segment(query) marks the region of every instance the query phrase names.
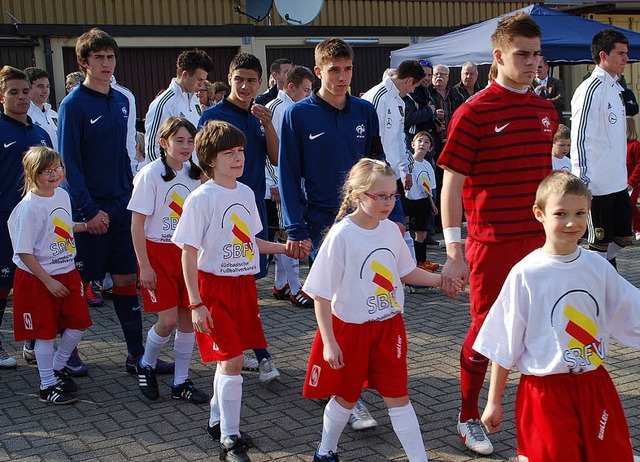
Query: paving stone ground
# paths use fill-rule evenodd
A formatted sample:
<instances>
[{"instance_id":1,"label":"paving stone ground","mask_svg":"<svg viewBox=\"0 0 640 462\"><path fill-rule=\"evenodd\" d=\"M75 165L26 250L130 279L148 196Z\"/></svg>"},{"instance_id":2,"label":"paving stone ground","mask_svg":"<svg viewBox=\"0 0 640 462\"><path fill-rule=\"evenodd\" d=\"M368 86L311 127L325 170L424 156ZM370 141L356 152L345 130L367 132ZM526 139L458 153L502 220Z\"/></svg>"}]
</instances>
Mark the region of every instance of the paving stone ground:
<instances>
[{"instance_id":1,"label":"paving stone ground","mask_svg":"<svg viewBox=\"0 0 640 462\"><path fill-rule=\"evenodd\" d=\"M66 406L56 406L40 403L37 398L38 378L36 365L26 365L12 336L12 306L8 307L0 333L6 348L18 361L17 370L0 369L0 461L184 461L218 460L218 447L205 433L209 407L171 400L168 376L159 376L161 398L155 402L147 401L139 392L136 380L124 371L125 347L113 307L109 304L91 310L94 323L81 342L80 351L90 369L90 376L79 379L78 404ZM459 403L458 356L469 322L467 294L454 302L433 289L421 289L417 294L407 294L405 317L409 344L409 378L410 396L419 419L430 460L448 462L516 460L513 412L517 375L513 372L505 396L505 422L501 431L492 436L496 452L490 457L477 456L465 449L455 431ZM313 310L296 308L287 302L276 301L271 296L272 276L258 282L263 322L270 350L282 375L280 381L269 386L260 385L257 373L244 373L244 397L241 428L253 436L256 448L249 453L252 461L310 461L320 437L323 403L302 398L301 393L309 351L316 326ZM364 396L380 426L374 431L358 433L347 427L340 441L340 456L343 461L406 461L382 401L376 393L365 391ZM640 353L613 344L606 363L622 398L636 452L640 452ZM640 287L640 244L623 251L618 261L619 272L635 285ZM202 364L196 352L191 376L197 387L210 392L213 373L210 366ZM430 247L431 260L444 263L444 250ZM145 331L151 326L154 315L144 315ZM170 342L162 356L166 359L174 356ZM484 404L486 386L480 401Z\"/></svg>"}]
</instances>

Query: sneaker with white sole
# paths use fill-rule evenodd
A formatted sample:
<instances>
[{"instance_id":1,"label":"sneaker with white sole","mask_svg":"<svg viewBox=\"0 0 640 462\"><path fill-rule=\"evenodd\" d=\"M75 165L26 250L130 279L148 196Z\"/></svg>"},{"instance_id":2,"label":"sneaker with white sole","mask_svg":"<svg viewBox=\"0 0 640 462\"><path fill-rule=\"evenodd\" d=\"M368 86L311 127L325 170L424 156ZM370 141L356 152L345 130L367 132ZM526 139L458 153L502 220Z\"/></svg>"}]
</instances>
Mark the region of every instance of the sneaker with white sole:
<instances>
[{"instance_id":1,"label":"sneaker with white sole","mask_svg":"<svg viewBox=\"0 0 640 462\"><path fill-rule=\"evenodd\" d=\"M279 380L280 374L273 360L270 356L269 358L263 358L259 365L259 370L260 372L259 379L261 383L267 384L275 380Z\"/></svg>"},{"instance_id":2,"label":"sneaker with white sole","mask_svg":"<svg viewBox=\"0 0 640 462\"><path fill-rule=\"evenodd\" d=\"M17 361L8 354L5 350L1 343L0 344L0 367L5 368L15 368L17 365Z\"/></svg>"},{"instance_id":3,"label":"sneaker with white sole","mask_svg":"<svg viewBox=\"0 0 640 462\"><path fill-rule=\"evenodd\" d=\"M64 391L61 383L57 383L47 388L39 390L39 400L42 402L48 402L53 404L60 405L70 404L76 402L77 398L68 393Z\"/></svg>"},{"instance_id":4,"label":"sneaker with white sole","mask_svg":"<svg viewBox=\"0 0 640 462\"><path fill-rule=\"evenodd\" d=\"M493 453L493 446L486 433L483 425L479 419L470 419L465 422L460 422L458 419L457 430L463 441L466 446L473 451L479 454L488 455Z\"/></svg>"},{"instance_id":5,"label":"sneaker with white sole","mask_svg":"<svg viewBox=\"0 0 640 462\"><path fill-rule=\"evenodd\" d=\"M372 416L366 407L361 397L351 411L351 415L348 422L353 429L357 431L372 430L377 428L378 423Z\"/></svg>"},{"instance_id":6,"label":"sneaker with white sole","mask_svg":"<svg viewBox=\"0 0 640 462\"><path fill-rule=\"evenodd\" d=\"M258 360L254 357L249 356L248 354L244 354L243 357L243 365L242 370L249 371L256 371L259 369L259 365Z\"/></svg>"}]
</instances>

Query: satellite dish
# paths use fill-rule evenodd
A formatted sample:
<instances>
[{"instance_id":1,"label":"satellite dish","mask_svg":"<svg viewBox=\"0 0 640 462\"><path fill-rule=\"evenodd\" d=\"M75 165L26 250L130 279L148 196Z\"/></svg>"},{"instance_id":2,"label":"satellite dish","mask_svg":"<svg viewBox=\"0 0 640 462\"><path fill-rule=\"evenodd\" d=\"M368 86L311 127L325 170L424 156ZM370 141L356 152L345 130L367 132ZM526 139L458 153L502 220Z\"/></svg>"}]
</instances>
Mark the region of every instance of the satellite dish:
<instances>
[{"instance_id":1,"label":"satellite dish","mask_svg":"<svg viewBox=\"0 0 640 462\"><path fill-rule=\"evenodd\" d=\"M278 12L287 22L293 25L305 25L310 23L318 16L322 9L323 5L323 0L307 0L303 1L297 0L275 0L275 5Z\"/></svg>"},{"instance_id":2,"label":"satellite dish","mask_svg":"<svg viewBox=\"0 0 640 462\"><path fill-rule=\"evenodd\" d=\"M240 6L238 4L235 8L235 11L240 14L247 16L253 20L259 22L265 19L268 15L272 7L273 0L246 0L246 12L242 11Z\"/></svg>"}]
</instances>

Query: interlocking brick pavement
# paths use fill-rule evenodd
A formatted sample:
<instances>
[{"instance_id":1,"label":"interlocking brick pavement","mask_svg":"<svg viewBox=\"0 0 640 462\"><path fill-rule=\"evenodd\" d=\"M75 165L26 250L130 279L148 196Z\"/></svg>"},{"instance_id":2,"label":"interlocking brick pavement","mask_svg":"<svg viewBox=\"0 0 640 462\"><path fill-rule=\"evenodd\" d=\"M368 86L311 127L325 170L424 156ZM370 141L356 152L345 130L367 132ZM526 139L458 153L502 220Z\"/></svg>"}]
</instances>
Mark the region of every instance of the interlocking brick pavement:
<instances>
[{"instance_id":1,"label":"interlocking brick pavement","mask_svg":"<svg viewBox=\"0 0 640 462\"><path fill-rule=\"evenodd\" d=\"M117 319L111 305L91 310L94 323L80 344L81 355L90 368L90 377L77 379L79 403L68 406L56 406L40 403L37 398L38 378L36 366L24 363L20 356L20 347L12 339L12 309L9 305L0 334L9 353L20 360L17 370L0 369L0 461L158 461L193 461L218 460L218 447L205 433L209 405L199 406L170 399L169 376L159 376L161 398L155 402L147 401L139 392L136 380L124 372L126 351ZM458 407L458 359L460 347L469 323L467 295L463 293L459 301L452 301L433 289L422 289L414 294L407 294L405 317L409 343L409 378L410 396L419 419L430 460L451 462L516 460L513 415L517 373L512 373L505 395L505 421L502 430L492 436L496 452L490 457L476 456L464 448L455 430ZM245 373L242 429L253 436L256 448L250 451L252 461L310 461L320 437L323 403L302 398L301 391L308 355L316 325L312 309L295 308L289 303L271 298L272 277L267 277L258 283L263 322L270 350L282 375L280 382L265 386L259 383L257 373ZM341 460L364 461L406 460L378 394L366 390L364 397L380 426L374 431L358 433L346 427L340 442ZM640 452L640 355L637 351L612 344L607 366L621 395L636 450ZM640 245L623 250L618 260L619 272L635 285L640 287ZM197 387L211 392L212 368L201 363L196 352L192 366L192 378ZM444 263L444 250L429 247L431 260ZM165 359L173 355L170 341L162 355ZM151 326L154 315L146 315L145 331ZM480 400L483 405L486 394L486 387Z\"/></svg>"}]
</instances>

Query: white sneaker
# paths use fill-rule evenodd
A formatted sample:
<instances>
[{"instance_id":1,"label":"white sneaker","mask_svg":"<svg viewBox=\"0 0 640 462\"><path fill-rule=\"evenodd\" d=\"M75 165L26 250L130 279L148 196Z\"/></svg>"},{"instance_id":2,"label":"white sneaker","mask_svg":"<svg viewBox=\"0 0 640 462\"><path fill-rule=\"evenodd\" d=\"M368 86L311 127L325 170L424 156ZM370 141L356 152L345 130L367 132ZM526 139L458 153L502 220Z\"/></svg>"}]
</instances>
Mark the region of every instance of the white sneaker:
<instances>
[{"instance_id":1,"label":"white sneaker","mask_svg":"<svg viewBox=\"0 0 640 462\"><path fill-rule=\"evenodd\" d=\"M378 424L376 420L372 416L366 407L361 397L351 411L351 415L348 422L354 430L359 431L368 430L372 430L376 428Z\"/></svg>"},{"instance_id":2,"label":"white sneaker","mask_svg":"<svg viewBox=\"0 0 640 462\"><path fill-rule=\"evenodd\" d=\"M640 232L636 232L635 235L635 239L638 241L640 241Z\"/></svg>"},{"instance_id":3,"label":"white sneaker","mask_svg":"<svg viewBox=\"0 0 640 462\"><path fill-rule=\"evenodd\" d=\"M5 368L13 368L17 366L17 362L14 358L10 357L6 351L4 349L0 343L0 367Z\"/></svg>"},{"instance_id":4,"label":"white sneaker","mask_svg":"<svg viewBox=\"0 0 640 462\"><path fill-rule=\"evenodd\" d=\"M466 446L474 452L484 455L488 455L493 453L493 446L486 433L483 425L480 420L469 419L469 420L463 423L458 420L457 427L458 432Z\"/></svg>"},{"instance_id":5,"label":"white sneaker","mask_svg":"<svg viewBox=\"0 0 640 462\"><path fill-rule=\"evenodd\" d=\"M25 341L23 348L22 354L23 358L26 362L30 364L36 362L36 358L34 348L34 342L29 341ZM31 346L33 348L28 348Z\"/></svg>"},{"instance_id":6,"label":"white sneaker","mask_svg":"<svg viewBox=\"0 0 640 462\"><path fill-rule=\"evenodd\" d=\"M243 357L244 360L242 369L246 371L257 371L259 367L259 365L258 360L254 357L249 356L248 354L244 354Z\"/></svg>"},{"instance_id":7,"label":"white sneaker","mask_svg":"<svg viewBox=\"0 0 640 462\"><path fill-rule=\"evenodd\" d=\"M260 362L259 367L260 374L259 376L260 382L266 384L278 379L280 378L280 374L276 367L272 358L265 358Z\"/></svg>"}]
</instances>

